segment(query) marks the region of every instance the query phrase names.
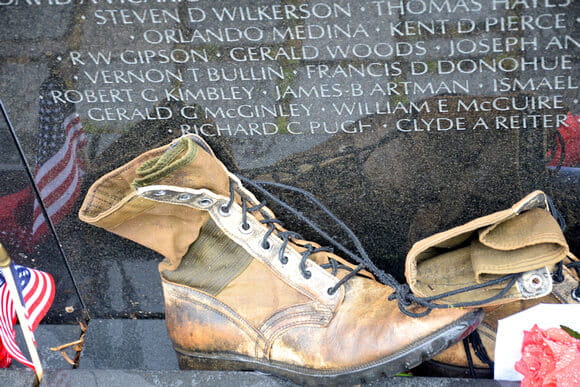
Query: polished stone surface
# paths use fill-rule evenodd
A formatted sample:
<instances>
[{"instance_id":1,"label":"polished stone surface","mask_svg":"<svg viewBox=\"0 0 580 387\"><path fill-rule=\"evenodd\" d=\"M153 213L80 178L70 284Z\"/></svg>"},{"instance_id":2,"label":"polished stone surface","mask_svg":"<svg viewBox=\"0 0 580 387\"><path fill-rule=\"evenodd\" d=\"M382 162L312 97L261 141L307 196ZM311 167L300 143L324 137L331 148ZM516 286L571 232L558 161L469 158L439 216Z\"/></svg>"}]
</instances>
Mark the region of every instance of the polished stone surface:
<instances>
[{"instance_id":1,"label":"polished stone surface","mask_svg":"<svg viewBox=\"0 0 580 387\"><path fill-rule=\"evenodd\" d=\"M151 8L137 2L114 4L70 0L26 5L23 1L9 0L1 3L0 95L8 109L33 172L67 140L63 122L78 113L84 136L75 137L77 186L66 205L54 218L71 270L90 313L96 317L162 317L162 302L155 267L161 257L132 243L79 222L75 216L83 195L94 180L151 147L164 144L182 133L194 131L207 139L230 168L252 177L284 182L312 191L354 230L378 265L401 280L406 250L420 238L508 206L535 188L549 192L568 221L567 236L574 252L579 247L578 124L570 117L571 128L562 127L562 117L578 114L578 2L524 2L514 7L503 1L484 2L388 1L318 1L274 4L269 1L157 3ZM17 155L11 149L1 163L0 193L15 194L28 184ZM314 208L293 195L276 192L305 214L313 217L341 242L351 245L341 231ZM289 227L313 239L319 239L314 232L280 212ZM17 209L19 219L30 219L31 201L27 198ZM3 149L12 147L4 126L1 137ZM558 132L565 143L565 153L558 151ZM17 234L4 243L19 245Z\"/></svg>"},{"instance_id":2,"label":"polished stone surface","mask_svg":"<svg viewBox=\"0 0 580 387\"><path fill-rule=\"evenodd\" d=\"M35 331L35 338L38 344L38 353L44 369L72 369L72 367L62 355L63 351L71 360L75 359L76 353L74 349L70 346L61 350L54 350L50 348L57 348L76 341L81 337L81 330L79 326L70 324L41 324ZM18 327L16 330L17 341L23 351L27 351L25 343L21 331ZM16 361L12 361L11 369L24 369L25 367ZM101 356L106 357L109 355L102 351Z\"/></svg>"},{"instance_id":3,"label":"polished stone surface","mask_svg":"<svg viewBox=\"0 0 580 387\"><path fill-rule=\"evenodd\" d=\"M50 273L54 278L56 289L54 301L43 322L76 324L78 320L84 320L86 313L83 312L85 306L79 294L68 262L59 247L60 239L58 234L53 233L46 223L36 234L32 232L34 220L41 224L45 218L35 200L36 194L16 145L12 138L7 124L0 114L0 141L3 157L0 163L0 241L7 250L13 261L17 264L41 270Z\"/></svg>"},{"instance_id":4,"label":"polished stone surface","mask_svg":"<svg viewBox=\"0 0 580 387\"><path fill-rule=\"evenodd\" d=\"M268 0L208 1L0 0L0 94L58 235L52 235L35 201L31 183L6 123L0 119L0 241L5 244L16 262L50 272L57 282L56 300L45 321L71 325L92 316L95 335L118 332L98 344L116 352L126 340L143 338L138 331L123 331L116 319L139 319L145 328L163 318L163 301L157 267L162 257L144 247L78 221L77 214L82 199L93 181L152 147L163 145L184 133L197 133L207 140L230 169L250 177L286 183L310 190L354 231L378 266L404 282L403 267L406 251L419 239L509 206L532 190L541 189L549 193L567 221L566 235L573 253L580 254L580 140L578 79L580 40L580 2L565 0L520 1L352 0L273 1ZM321 225L336 239L353 248L346 235L316 208L291 193L274 192ZM287 227L319 242L321 238L297 220L273 207ZM107 362L87 355L87 362L112 368L114 356ZM60 156L60 165L44 173Z\"/></svg>"},{"instance_id":5,"label":"polished stone surface","mask_svg":"<svg viewBox=\"0 0 580 387\"><path fill-rule=\"evenodd\" d=\"M80 364L80 369L135 369L158 370L178 370L177 357L168 336L164 320L154 319L149 320L105 319L92 319L88 330Z\"/></svg>"}]
</instances>

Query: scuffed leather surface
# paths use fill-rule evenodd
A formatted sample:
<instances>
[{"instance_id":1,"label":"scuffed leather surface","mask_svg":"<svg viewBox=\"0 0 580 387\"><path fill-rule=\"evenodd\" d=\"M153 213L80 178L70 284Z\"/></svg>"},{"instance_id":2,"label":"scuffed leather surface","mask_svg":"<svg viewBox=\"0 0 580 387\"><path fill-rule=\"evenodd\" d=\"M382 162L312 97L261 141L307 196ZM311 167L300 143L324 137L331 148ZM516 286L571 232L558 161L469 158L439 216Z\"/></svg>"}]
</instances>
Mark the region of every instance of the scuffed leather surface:
<instances>
[{"instance_id":1,"label":"scuffed leather surface","mask_svg":"<svg viewBox=\"0 0 580 387\"><path fill-rule=\"evenodd\" d=\"M406 316L399 311L396 301L388 301L387 298L392 289L369 279L358 277L347 282L345 298L328 325L323 327L297 326L282 333L271 343L270 360L289 362L296 365L326 369L344 368L364 364L391 355L415 343L422 338L447 326L465 314L466 310L457 309L435 310L424 318L414 318Z\"/></svg>"},{"instance_id":2,"label":"scuffed leather surface","mask_svg":"<svg viewBox=\"0 0 580 387\"><path fill-rule=\"evenodd\" d=\"M257 260L253 260L244 272L226 286L216 297L219 300L228 305L235 305L236 310L240 315L254 326L258 327L276 311L285 308L295 305L310 302L311 299L290 286L281 279L273 275L268 267Z\"/></svg>"},{"instance_id":3,"label":"scuffed leather surface","mask_svg":"<svg viewBox=\"0 0 580 387\"><path fill-rule=\"evenodd\" d=\"M166 309L166 322L170 339L179 348L195 352L225 352L241 354L262 359L266 342L259 332L238 315L233 309L208 295L185 286L163 281L163 285Z\"/></svg>"},{"instance_id":4,"label":"scuffed leather surface","mask_svg":"<svg viewBox=\"0 0 580 387\"><path fill-rule=\"evenodd\" d=\"M412 346L419 340L451 324L468 311L462 309L433 311L429 316L422 318L407 317L400 312L395 301L387 301L392 289L369 279L358 277L346 283L347 289L343 302L333 314L332 309L316 301L280 308L257 329L237 312L248 306L239 307L242 302L258 303L273 290L256 284L252 299L240 298L239 302L230 297L228 305L193 289L164 281L167 325L171 339L177 347L185 351L197 353L224 352L245 355L314 369L331 370L354 367L380 359Z\"/></svg>"}]
</instances>

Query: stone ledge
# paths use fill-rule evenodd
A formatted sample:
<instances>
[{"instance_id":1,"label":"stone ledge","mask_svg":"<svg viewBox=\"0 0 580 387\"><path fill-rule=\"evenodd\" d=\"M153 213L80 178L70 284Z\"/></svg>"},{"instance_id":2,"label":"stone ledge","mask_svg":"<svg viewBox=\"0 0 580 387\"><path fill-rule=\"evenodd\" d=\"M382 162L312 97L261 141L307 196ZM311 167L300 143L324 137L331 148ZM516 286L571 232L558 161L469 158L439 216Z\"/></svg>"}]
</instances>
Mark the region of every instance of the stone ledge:
<instances>
[{"instance_id":1,"label":"stone ledge","mask_svg":"<svg viewBox=\"0 0 580 387\"><path fill-rule=\"evenodd\" d=\"M58 325L44 324L39 326L35 334L39 347L39 352L45 371L44 386L137 386L141 387L154 386L195 385L230 386L293 386L294 384L284 379L258 372L184 371L179 370L176 357L167 334L164 320L155 319L147 320L117 319L92 319L89 324L79 369L71 369L58 353L50 351L49 347L75 340L80 333L79 327L74 325ZM501 382L486 380L421 377L389 377L376 380L367 385L374 386L417 386L421 387L444 386L516 386L519 383ZM1 385L12 386L32 386L34 379L33 373L16 362L10 369L0 369Z\"/></svg>"},{"instance_id":2,"label":"stone ledge","mask_svg":"<svg viewBox=\"0 0 580 387\"><path fill-rule=\"evenodd\" d=\"M255 372L227 372L205 371L154 371L132 370L93 370L80 369L76 370L46 370L42 385L47 386L81 386L85 387L110 386L135 386L144 387L155 386L200 385L204 386L209 385L213 387L224 386L292 387L294 384L279 378ZM370 386L432 387L445 386L504 386L509 387L518 385L518 383L504 383L488 380L481 380L411 377L391 377L379 379L367 385ZM32 386L34 379L32 371L21 369L0 370L0 379L3 385L12 386Z\"/></svg>"}]
</instances>

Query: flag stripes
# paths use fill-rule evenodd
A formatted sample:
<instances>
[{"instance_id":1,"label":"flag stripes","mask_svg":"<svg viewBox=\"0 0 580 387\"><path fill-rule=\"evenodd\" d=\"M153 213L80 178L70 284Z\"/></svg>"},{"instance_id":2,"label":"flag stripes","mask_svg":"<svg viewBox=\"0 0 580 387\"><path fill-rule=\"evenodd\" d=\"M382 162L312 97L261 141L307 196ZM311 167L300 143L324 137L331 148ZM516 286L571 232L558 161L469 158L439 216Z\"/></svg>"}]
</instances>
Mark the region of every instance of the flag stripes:
<instances>
[{"instance_id":1,"label":"flag stripes","mask_svg":"<svg viewBox=\"0 0 580 387\"><path fill-rule=\"evenodd\" d=\"M23 296L31 329L34 330L38 325L50 307L53 301L55 292L55 286L54 281L51 275L34 269L27 268L22 266L14 265L16 274L15 280ZM35 368L31 361L28 360L21 351L16 340L16 333L13 326L16 322L16 312L12 297L18 297L18 295L10 295L3 275L0 275L0 339L7 352L10 357L15 359L24 365L33 369Z\"/></svg>"},{"instance_id":2,"label":"flag stripes","mask_svg":"<svg viewBox=\"0 0 580 387\"><path fill-rule=\"evenodd\" d=\"M75 112L65 119L63 123L66 139L64 143L56 153L46 160L43 164L38 166L35 176L36 183L48 214L53 222L56 223L63 219L73 206L78 198L80 192L81 178L84 172L82 160L78 155L79 149L86 145L86 140L79 117ZM33 241L37 241L47 232L48 228L37 200L34 205L32 233Z\"/></svg>"}]
</instances>

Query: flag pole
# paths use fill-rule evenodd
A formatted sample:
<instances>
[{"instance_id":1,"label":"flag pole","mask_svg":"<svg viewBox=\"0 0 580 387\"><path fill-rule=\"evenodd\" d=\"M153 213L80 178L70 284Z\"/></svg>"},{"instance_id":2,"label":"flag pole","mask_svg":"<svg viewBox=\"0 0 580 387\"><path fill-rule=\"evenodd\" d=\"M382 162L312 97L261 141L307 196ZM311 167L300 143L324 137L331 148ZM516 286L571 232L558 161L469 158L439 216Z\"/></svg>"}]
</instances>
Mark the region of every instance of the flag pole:
<instances>
[{"instance_id":1,"label":"flag pole","mask_svg":"<svg viewBox=\"0 0 580 387\"><path fill-rule=\"evenodd\" d=\"M15 307L16 312L31 359L34 366L37 379L37 385L42 379L43 375L43 371L42 367L36 346L36 342L33 333L32 328L28 319L26 310L21 301L21 296L12 273L11 267L13 264L6 250L0 242L0 267L5 279L7 288L8 291Z\"/></svg>"}]
</instances>

